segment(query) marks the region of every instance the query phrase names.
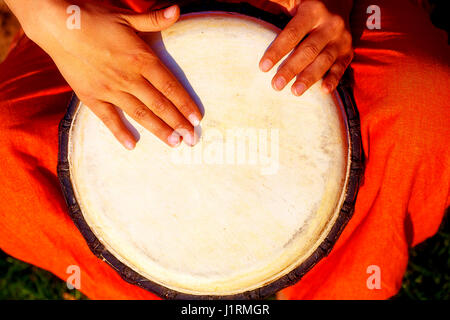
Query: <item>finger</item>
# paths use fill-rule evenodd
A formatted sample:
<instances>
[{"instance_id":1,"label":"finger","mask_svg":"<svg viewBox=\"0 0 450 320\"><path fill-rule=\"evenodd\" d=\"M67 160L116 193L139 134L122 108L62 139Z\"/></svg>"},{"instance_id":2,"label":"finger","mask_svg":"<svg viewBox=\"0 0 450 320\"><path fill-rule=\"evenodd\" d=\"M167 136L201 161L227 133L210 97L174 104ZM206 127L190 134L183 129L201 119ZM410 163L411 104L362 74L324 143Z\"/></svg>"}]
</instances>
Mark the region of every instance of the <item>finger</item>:
<instances>
[{"instance_id":1,"label":"finger","mask_svg":"<svg viewBox=\"0 0 450 320\"><path fill-rule=\"evenodd\" d=\"M190 95L176 78L164 64L158 60L143 71L143 76L158 90L168 99L173 103L173 104L190 123L194 126L198 126L202 118L202 115L198 107Z\"/></svg>"},{"instance_id":2,"label":"finger","mask_svg":"<svg viewBox=\"0 0 450 320\"><path fill-rule=\"evenodd\" d=\"M297 75L300 73L317 58L329 41L331 35L326 30L317 29L310 34L294 51L283 63L272 80L272 85L275 90L282 90L285 86L290 81Z\"/></svg>"},{"instance_id":3,"label":"finger","mask_svg":"<svg viewBox=\"0 0 450 320\"><path fill-rule=\"evenodd\" d=\"M149 111L150 111L158 117L174 130L180 133L183 137L183 139L188 145L193 146L198 142L198 138L191 123L187 120L173 104L149 83L144 79L141 81L133 84L133 87L131 93L145 105ZM135 111L138 117L140 113L146 113L142 108Z\"/></svg>"},{"instance_id":4,"label":"finger","mask_svg":"<svg viewBox=\"0 0 450 320\"><path fill-rule=\"evenodd\" d=\"M177 21L179 17L180 13L179 7L176 5L174 5L164 9L151 11L146 13L132 14L122 14L121 17L125 20L135 29L139 31L146 32L151 32L160 31L167 28Z\"/></svg>"},{"instance_id":5,"label":"finger","mask_svg":"<svg viewBox=\"0 0 450 320\"><path fill-rule=\"evenodd\" d=\"M301 95L310 87L316 82L321 79L324 75L332 66L336 59L336 49L333 47L328 47L321 52L315 60L298 75L296 81L293 85L291 89L293 94L297 96Z\"/></svg>"},{"instance_id":6,"label":"finger","mask_svg":"<svg viewBox=\"0 0 450 320\"><path fill-rule=\"evenodd\" d=\"M333 65L328 72L328 73L325 77L323 82L322 85L323 90L327 93L330 93L335 90L338 85L340 80L345 72L352 59L351 56L349 56L343 59L340 59L335 63Z\"/></svg>"},{"instance_id":7,"label":"finger","mask_svg":"<svg viewBox=\"0 0 450 320\"><path fill-rule=\"evenodd\" d=\"M314 25L314 18L309 11L300 11L287 25L275 39L266 51L260 61L259 67L263 72L267 72L287 54L294 49L301 40L305 37L308 32L310 32Z\"/></svg>"},{"instance_id":8,"label":"finger","mask_svg":"<svg viewBox=\"0 0 450 320\"><path fill-rule=\"evenodd\" d=\"M136 141L133 135L123 122L118 111L115 106L109 103L101 101L97 101L89 104L89 107L94 113L105 125L113 134L118 141L126 148L129 150L135 149Z\"/></svg>"},{"instance_id":9,"label":"finger","mask_svg":"<svg viewBox=\"0 0 450 320\"><path fill-rule=\"evenodd\" d=\"M134 96L126 93L122 93L113 97L116 104L120 105L122 110L124 111L139 124L152 133L162 141L172 147L175 147L179 145L181 141L181 137L177 132L158 117L146 106Z\"/></svg>"}]
</instances>

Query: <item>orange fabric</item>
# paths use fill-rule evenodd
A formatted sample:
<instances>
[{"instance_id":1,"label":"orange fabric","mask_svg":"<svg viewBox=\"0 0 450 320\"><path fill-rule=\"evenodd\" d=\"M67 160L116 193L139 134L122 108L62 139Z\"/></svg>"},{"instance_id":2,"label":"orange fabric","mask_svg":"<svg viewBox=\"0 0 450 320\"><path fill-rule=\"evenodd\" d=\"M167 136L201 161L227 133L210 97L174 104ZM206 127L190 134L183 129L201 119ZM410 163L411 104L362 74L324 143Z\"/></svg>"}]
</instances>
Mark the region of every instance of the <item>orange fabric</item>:
<instances>
[{"instance_id":1,"label":"orange fabric","mask_svg":"<svg viewBox=\"0 0 450 320\"><path fill-rule=\"evenodd\" d=\"M399 290L408 259L408 248L433 235L438 229L445 209L449 204L450 168L450 155L448 149L450 116L449 111L449 49L443 32L432 27L426 14L407 0L356 0L351 23L354 31L355 59L352 65L355 72L355 99L360 112L363 145L367 163L364 183L359 192L354 215L330 255L313 268L298 284L282 291L282 297L292 299L371 299L383 299L394 295ZM2 184L0 190L0 248L12 256L48 270L63 279L67 279L67 266L78 265L81 270L81 291L95 299L154 299L154 295L123 281L114 270L91 254L82 237L70 219L60 189L56 172L58 143L57 138L58 124L64 113L71 91L48 56L27 38L23 36L0 67L0 176ZM381 30L369 30L365 28L366 8L374 3L381 7ZM381 289L369 290L366 283L368 277L367 268L372 265L379 266L381 271ZM144 6L135 6L134 10L145 10Z\"/></svg>"}]
</instances>

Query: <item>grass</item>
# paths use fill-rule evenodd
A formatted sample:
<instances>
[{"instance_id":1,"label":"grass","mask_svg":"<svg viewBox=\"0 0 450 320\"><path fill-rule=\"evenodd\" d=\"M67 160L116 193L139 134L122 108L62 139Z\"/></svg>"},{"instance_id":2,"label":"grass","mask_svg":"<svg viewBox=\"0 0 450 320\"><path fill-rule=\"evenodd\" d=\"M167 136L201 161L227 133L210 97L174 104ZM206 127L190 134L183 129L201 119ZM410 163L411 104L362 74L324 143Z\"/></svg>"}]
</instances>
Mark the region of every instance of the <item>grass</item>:
<instances>
[{"instance_id":1,"label":"grass","mask_svg":"<svg viewBox=\"0 0 450 320\"><path fill-rule=\"evenodd\" d=\"M392 299L396 300L450 300L450 233L448 216L446 216L437 234L421 244L410 250L410 260L400 292ZM87 299L80 291L68 289L65 282L48 272L13 258L0 251L0 300L13 299L40 300L44 299L57 300L61 299L72 300Z\"/></svg>"},{"instance_id":2,"label":"grass","mask_svg":"<svg viewBox=\"0 0 450 320\"><path fill-rule=\"evenodd\" d=\"M13 258L0 251L0 300L72 300L87 299L79 290L69 290L64 282L49 272L23 262Z\"/></svg>"},{"instance_id":3,"label":"grass","mask_svg":"<svg viewBox=\"0 0 450 320\"><path fill-rule=\"evenodd\" d=\"M431 300L450 300L450 227L448 214L450 210L448 209L439 231L435 236L422 243L410 250L410 259L407 270L404 277L401 290L394 299Z\"/></svg>"}]
</instances>

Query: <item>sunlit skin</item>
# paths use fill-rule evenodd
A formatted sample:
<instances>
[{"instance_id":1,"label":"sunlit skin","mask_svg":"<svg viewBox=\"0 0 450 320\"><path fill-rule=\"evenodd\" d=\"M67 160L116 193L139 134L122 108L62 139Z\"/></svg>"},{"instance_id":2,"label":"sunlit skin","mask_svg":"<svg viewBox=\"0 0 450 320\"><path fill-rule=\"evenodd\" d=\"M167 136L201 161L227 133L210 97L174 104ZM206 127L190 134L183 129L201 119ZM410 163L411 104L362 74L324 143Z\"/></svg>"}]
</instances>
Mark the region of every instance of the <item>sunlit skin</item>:
<instances>
[{"instance_id":1,"label":"sunlit skin","mask_svg":"<svg viewBox=\"0 0 450 320\"><path fill-rule=\"evenodd\" d=\"M310 0L301 2L295 9L295 13L290 21L273 42L263 56L260 62L260 69L265 72L269 71L280 59L289 54L272 80L272 85L275 90L281 90L285 88L286 84L296 77L295 81L291 88L293 95L301 96L308 88L324 76L323 87L325 92L330 93L336 88L340 79L353 58L352 39L345 13L349 13L351 3L342 0L339 14L331 13L325 4L336 4L336 1L324 1Z\"/></svg>"},{"instance_id":2,"label":"sunlit skin","mask_svg":"<svg viewBox=\"0 0 450 320\"><path fill-rule=\"evenodd\" d=\"M65 79L77 95L104 123L124 147L131 150L136 146L136 139L122 120L120 112L124 112L168 145L174 147L179 145L182 141L191 146L199 142L194 127L200 124L202 115L197 105L173 74L168 70L144 41L138 36L138 32L157 32L169 27L178 20L181 11L177 5L162 9L140 14L94 2L54 0L6 0L7 4L18 18L27 36L49 54ZM270 46L258 63L262 72L267 72L281 59L292 51L272 80L274 90L283 90L287 83L296 76L296 80L291 89L292 93L299 96L320 78L324 77L323 88L327 93L334 90L353 56L350 35L346 17L351 7L346 1L328 0L304 0L291 11L292 19ZM65 26L68 17L67 8L75 4L81 8L82 20L81 29L70 29ZM341 13L330 12L328 8L335 2L347 3L339 6Z\"/></svg>"}]
</instances>

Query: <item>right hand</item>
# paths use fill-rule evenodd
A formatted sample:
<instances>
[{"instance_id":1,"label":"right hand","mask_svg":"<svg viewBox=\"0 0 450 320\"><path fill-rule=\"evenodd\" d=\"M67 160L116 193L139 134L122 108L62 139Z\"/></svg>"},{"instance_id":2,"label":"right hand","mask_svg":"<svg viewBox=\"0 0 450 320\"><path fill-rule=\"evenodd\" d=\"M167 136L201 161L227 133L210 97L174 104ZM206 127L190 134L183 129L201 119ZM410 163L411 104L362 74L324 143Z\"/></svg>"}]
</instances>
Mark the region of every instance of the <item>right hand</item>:
<instances>
[{"instance_id":1,"label":"right hand","mask_svg":"<svg viewBox=\"0 0 450 320\"><path fill-rule=\"evenodd\" d=\"M178 20L180 12L177 5L165 9L139 14L93 2L89 3L73 1L69 3L62 0L40 0L38 1L25 1L26 5L37 4L32 15L24 15L23 19L18 15L26 34L49 54L66 80L78 96L104 123L122 145L131 150L136 146L136 139L123 122L118 107L164 142L170 146L177 146L183 140L191 146L199 141L194 129L199 123L202 117L198 107L187 92L175 77L163 64L146 43L138 36L137 32L157 32L168 27ZM66 12L68 6L75 3L81 8L81 28L72 30L66 27L66 21L69 16ZM12 7L18 7L16 2Z\"/></svg>"}]
</instances>

